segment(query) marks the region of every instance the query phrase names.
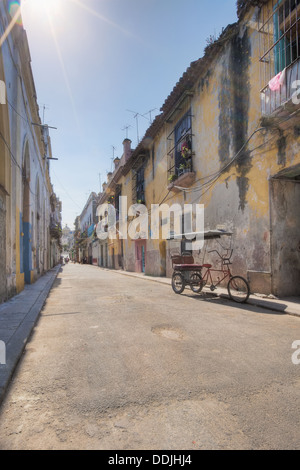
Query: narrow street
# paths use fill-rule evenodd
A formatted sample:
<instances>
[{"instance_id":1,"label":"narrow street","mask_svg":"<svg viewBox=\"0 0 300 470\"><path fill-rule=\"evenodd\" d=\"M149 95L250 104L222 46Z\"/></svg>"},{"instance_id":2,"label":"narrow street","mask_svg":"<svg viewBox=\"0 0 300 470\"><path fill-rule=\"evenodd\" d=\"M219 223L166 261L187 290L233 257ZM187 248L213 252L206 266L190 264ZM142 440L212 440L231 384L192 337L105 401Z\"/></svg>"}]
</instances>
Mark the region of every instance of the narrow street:
<instances>
[{"instance_id":1,"label":"narrow street","mask_svg":"<svg viewBox=\"0 0 300 470\"><path fill-rule=\"evenodd\" d=\"M63 267L54 284L33 334L18 367L0 413L0 449L109 449L152 449L180 450L205 449L299 449L300 436L299 419L300 366L292 363L292 343L300 338L300 319L247 305L242 306L226 300L208 296L204 298L187 290L180 296L175 295L170 286L109 271L88 265L69 264Z\"/></svg>"}]
</instances>

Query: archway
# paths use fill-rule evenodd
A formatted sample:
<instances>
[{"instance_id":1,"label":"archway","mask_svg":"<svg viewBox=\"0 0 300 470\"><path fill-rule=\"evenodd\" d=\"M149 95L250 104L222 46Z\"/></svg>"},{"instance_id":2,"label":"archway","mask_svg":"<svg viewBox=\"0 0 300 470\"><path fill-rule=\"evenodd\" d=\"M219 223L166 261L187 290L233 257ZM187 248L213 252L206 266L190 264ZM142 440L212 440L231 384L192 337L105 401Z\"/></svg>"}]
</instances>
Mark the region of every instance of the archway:
<instances>
[{"instance_id":1,"label":"archway","mask_svg":"<svg viewBox=\"0 0 300 470\"><path fill-rule=\"evenodd\" d=\"M23 198L22 221L22 231L23 235L21 243L23 244L21 251L22 255L21 260L21 272L24 272L25 283L30 284L31 282L31 271L32 267L31 250L32 243L31 240L31 234L32 228L30 222L30 164L29 147L27 141L25 148L23 164L22 172L23 192Z\"/></svg>"}]
</instances>

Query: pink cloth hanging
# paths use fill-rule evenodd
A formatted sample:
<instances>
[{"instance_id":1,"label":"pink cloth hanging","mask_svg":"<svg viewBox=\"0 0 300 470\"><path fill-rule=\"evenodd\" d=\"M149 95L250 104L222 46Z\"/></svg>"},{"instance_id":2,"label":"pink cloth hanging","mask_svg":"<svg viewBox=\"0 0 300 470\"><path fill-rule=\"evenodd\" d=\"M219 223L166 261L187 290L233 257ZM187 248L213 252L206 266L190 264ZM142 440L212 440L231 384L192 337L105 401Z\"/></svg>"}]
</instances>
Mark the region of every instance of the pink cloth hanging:
<instances>
[{"instance_id":1,"label":"pink cloth hanging","mask_svg":"<svg viewBox=\"0 0 300 470\"><path fill-rule=\"evenodd\" d=\"M285 77L285 73L286 69L284 69L284 70L271 79L269 83L269 87L271 91L278 91L284 83Z\"/></svg>"}]
</instances>

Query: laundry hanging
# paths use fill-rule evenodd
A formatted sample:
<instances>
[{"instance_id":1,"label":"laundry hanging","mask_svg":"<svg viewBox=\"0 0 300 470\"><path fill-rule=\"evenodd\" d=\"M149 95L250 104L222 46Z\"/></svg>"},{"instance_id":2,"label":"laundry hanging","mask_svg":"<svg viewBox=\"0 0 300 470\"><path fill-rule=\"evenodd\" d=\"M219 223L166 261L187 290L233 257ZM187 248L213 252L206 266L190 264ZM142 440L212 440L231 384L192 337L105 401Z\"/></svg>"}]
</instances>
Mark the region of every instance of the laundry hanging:
<instances>
[{"instance_id":1,"label":"laundry hanging","mask_svg":"<svg viewBox=\"0 0 300 470\"><path fill-rule=\"evenodd\" d=\"M284 84L286 72L286 69L282 70L284 71L279 72L276 76L271 79L269 83L269 87L271 91L279 91L281 87Z\"/></svg>"}]
</instances>

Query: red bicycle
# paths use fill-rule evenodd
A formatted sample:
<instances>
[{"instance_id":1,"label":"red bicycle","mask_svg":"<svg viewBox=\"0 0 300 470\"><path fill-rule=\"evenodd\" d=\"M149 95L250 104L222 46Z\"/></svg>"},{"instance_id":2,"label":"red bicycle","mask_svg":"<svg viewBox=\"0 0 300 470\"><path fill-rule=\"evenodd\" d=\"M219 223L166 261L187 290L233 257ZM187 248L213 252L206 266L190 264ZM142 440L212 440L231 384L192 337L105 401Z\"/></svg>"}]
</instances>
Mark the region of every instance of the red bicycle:
<instances>
[{"instance_id":1,"label":"red bicycle","mask_svg":"<svg viewBox=\"0 0 300 470\"><path fill-rule=\"evenodd\" d=\"M221 269L216 269L210 264L194 264L194 260L192 256L173 256L172 259L173 267L174 271L172 277L172 285L173 291L177 294L181 294L188 284L194 293L200 293L204 286L208 285L213 292L222 282L228 278L227 288L229 296L231 299L237 302L242 303L247 301L250 294L250 290L248 282L242 276L233 276L230 270L231 260L233 250L226 250L226 255L222 257L217 250L212 250L208 253L216 252L220 258L221 262Z\"/></svg>"}]
</instances>

